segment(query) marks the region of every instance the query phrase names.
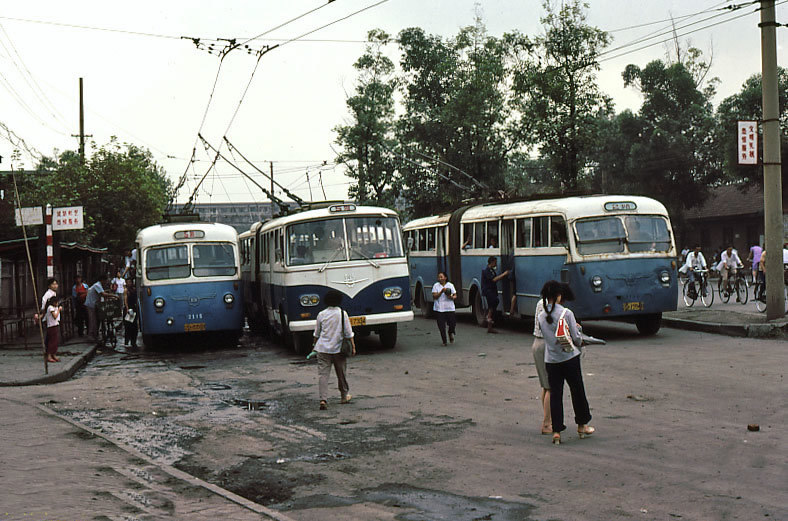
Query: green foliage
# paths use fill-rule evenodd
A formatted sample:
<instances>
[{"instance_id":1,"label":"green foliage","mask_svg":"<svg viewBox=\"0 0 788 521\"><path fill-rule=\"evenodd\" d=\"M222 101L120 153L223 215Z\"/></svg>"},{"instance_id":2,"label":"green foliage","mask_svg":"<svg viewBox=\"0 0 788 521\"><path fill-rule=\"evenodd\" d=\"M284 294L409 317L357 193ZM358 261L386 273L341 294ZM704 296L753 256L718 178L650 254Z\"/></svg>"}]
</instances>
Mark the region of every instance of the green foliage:
<instances>
[{"instance_id":1,"label":"green foliage","mask_svg":"<svg viewBox=\"0 0 788 521\"><path fill-rule=\"evenodd\" d=\"M548 2L543 3L547 14L541 19L546 33L532 41L532 53L538 57L538 62L518 68L515 75L514 90L519 96L522 112L532 119L541 154L555 173L554 181L557 188L575 191L580 185L582 173L590 161L592 152L598 139L600 118L607 117L612 111L612 102L599 90L595 74L599 70L598 55L610 41L608 33L586 24L585 11L589 5L578 0L564 2L558 11Z\"/></svg>"},{"instance_id":2,"label":"green foliage","mask_svg":"<svg viewBox=\"0 0 788 521\"><path fill-rule=\"evenodd\" d=\"M394 181L397 165L392 150L396 143L394 136L394 93L398 82L394 75L394 63L383 52L383 47L391 41L389 35L381 30L374 30L367 33L371 44L353 66L360 72L355 94L346 101L352 117L351 124L334 127L341 150L337 159L348 166L347 175L357 181L349 190L349 195L362 204L392 205L396 196Z\"/></svg>"},{"instance_id":3,"label":"green foliage","mask_svg":"<svg viewBox=\"0 0 788 521\"><path fill-rule=\"evenodd\" d=\"M740 92L725 99L720 104L716 113L716 128L714 137L715 153L722 165L726 179L731 182L741 182L745 184L763 183L763 165L739 165L737 152L738 136L737 122L741 120L762 121L762 93L761 74L755 74L745 81ZM788 70L778 67L778 91L780 111L780 129L783 189L785 194L788 178L788 108ZM759 161L762 161L763 139L759 137Z\"/></svg>"},{"instance_id":4,"label":"green foliage","mask_svg":"<svg viewBox=\"0 0 788 521\"><path fill-rule=\"evenodd\" d=\"M77 153L73 151L64 151L56 159L44 158L39 164L36 175L19 176L20 196L23 206L83 206L85 214L85 230L61 232L63 240L74 240L100 247L107 247L111 253L119 253L132 246L138 229L159 222L168 200L171 186L163 170L154 161L149 151L130 144L121 144L113 137L109 143L93 150L92 156L83 166ZM7 213L3 212L2 221L13 223L13 211L9 204ZM6 238L11 238L21 233L17 229L6 230Z\"/></svg>"}]
</instances>

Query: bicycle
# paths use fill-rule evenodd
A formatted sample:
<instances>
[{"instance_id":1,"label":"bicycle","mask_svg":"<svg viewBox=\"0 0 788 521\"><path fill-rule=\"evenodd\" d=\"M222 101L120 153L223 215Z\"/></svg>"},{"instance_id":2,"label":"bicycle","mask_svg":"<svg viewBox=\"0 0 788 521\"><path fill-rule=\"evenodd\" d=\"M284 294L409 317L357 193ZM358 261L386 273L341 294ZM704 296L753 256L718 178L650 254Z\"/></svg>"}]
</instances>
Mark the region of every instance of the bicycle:
<instances>
[{"instance_id":1,"label":"bicycle","mask_svg":"<svg viewBox=\"0 0 788 521\"><path fill-rule=\"evenodd\" d=\"M767 307L766 298L765 277L763 273L759 273L759 278L755 286L753 300L757 311L762 313L765 312ZM788 268L786 264L784 267L784 284L786 313L788 313Z\"/></svg>"},{"instance_id":2,"label":"bicycle","mask_svg":"<svg viewBox=\"0 0 788 521\"><path fill-rule=\"evenodd\" d=\"M100 330L100 338L99 342L100 348L108 347L114 350L117 345L117 338L116 329L120 319L122 318L122 302L118 299L110 299L97 303L96 309Z\"/></svg>"},{"instance_id":3,"label":"bicycle","mask_svg":"<svg viewBox=\"0 0 788 521\"><path fill-rule=\"evenodd\" d=\"M694 272L696 274L694 280L688 279L683 289L683 296L684 302L687 307L692 307L699 296L704 306L708 308L713 304L714 298L714 291L708 280L708 269L695 269Z\"/></svg>"},{"instance_id":4,"label":"bicycle","mask_svg":"<svg viewBox=\"0 0 788 521\"><path fill-rule=\"evenodd\" d=\"M743 305L747 303L749 296L749 285L746 279L746 275L742 268L738 268L735 274L733 284L731 284L731 277L729 276L726 283L723 287L723 281L722 276L718 282L718 291L723 302L728 303L732 294L735 293L737 297L737 302Z\"/></svg>"}]
</instances>

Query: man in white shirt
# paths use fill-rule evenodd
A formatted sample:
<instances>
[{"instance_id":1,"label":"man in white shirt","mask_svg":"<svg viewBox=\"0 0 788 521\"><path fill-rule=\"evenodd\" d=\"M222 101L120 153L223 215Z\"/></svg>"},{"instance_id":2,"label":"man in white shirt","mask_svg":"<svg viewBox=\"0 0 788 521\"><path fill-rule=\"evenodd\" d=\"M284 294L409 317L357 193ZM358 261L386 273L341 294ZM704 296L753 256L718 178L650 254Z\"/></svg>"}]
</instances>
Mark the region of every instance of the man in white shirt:
<instances>
[{"instance_id":1,"label":"man in white shirt","mask_svg":"<svg viewBox=\"0 0 788 521\"><path fill-rule=\"evenodd\" d=\"M721 255L721 260L717 267L718 271L720 271L722 278L722 286L723 288L727 287L728 278L731 273L735 276L739 268L743 268L743 264L739 257L737 252L730 244L725 251Z\"/></svg>"},{"instance_id":2,"label":"man in white shirt","mask_svg":"<svg viewBox=\"0 0 788 521\"><path fill-rule=\"evenodd\" d=\"M688 279L691 284L696 279L695 270L707 269L707 264L703 255L701 252L701 248L699 244L696 244L693 251L688 253L686 257L685 264L678 270L684 273L688 273ZM694 285L689 288L694 291Z\"/></svg>"},{"instance_id":3,"label":"man in white shirt","mask_svg":"<svg viewBox=\"0 0 788 521\"><path fill-rule=\"evenodd\" d=\"M88 333L91 338L96 341L98 340L98 320L96 312L96 305L100 302L102 298L119 298L114 294L105 291L104 285L108 283L109 278L107 274L103 274L96 283L89 288L85 303L88 316Z\"/></svg>"}]
</instances>

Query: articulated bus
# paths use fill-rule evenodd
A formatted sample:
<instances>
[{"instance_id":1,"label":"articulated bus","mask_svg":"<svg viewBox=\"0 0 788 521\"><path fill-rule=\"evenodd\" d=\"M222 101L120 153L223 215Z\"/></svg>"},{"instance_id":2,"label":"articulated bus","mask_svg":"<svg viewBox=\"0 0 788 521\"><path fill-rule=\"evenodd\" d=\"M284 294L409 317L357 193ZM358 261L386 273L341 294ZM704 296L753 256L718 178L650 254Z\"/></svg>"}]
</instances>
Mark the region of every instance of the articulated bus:
<instances>
[{"instance_id":1,"label":"articulated bus","mask_svg":"<svg viewBox=\"0 0 788 521\"><path fill-rule=\"evenodd\" d=\"M384 348L393 348L397 338L397 323L413 319L408 284L408 267L402 243L400 224L397 214L389 209L342 203L296 213L254 225L240 236L240 242L245 301L244 306L249 326L254 332L276 332L297 354L310 351L317 314L325 308L324 296L331 289L339 290L344 296L342 307L348 314L355 333L364 336L376 331Z\"/></svg>"},{"instance_id":2,"label":"articulated bus","mask_svg":"<svg viewBox=\"0 0 788 521\"><path fill-rule=\"evenodd\" d=\"M402 227L409 247L410 286L415 306L428 316L432 307L431 289L438 271L445 271L458 290L457 307L471 307L476 320L481 326L485 319L481 295L481 274L490 256L498 257L498 273L510 270L511 275L498 283L500 299L499 310L506 315L517 317L533 316L542 285L552 279L569 283L577 299L569 305L578 319L622 319L634 322L641 334L653 335L660 329L662 312L676 310L678 293L676 248L668 213L662 204L648 197L595 195L467 206L448 214L415 219Z\"/></svg>"},{"instance_id":3,"label":"articulated bus","mask_svg":"<svg viewBox=\"0 0 788 521\"><path fill-rule=\"evenodd\" d=\"M198 222L184 222L151 226L139 231L136 240L139 262L137 277L140 325L144 343L148 346L176 335L214 333L233 345L242 334L243 322L238 235L234 228L222 224Z\"/></svg>"}]
</instances>

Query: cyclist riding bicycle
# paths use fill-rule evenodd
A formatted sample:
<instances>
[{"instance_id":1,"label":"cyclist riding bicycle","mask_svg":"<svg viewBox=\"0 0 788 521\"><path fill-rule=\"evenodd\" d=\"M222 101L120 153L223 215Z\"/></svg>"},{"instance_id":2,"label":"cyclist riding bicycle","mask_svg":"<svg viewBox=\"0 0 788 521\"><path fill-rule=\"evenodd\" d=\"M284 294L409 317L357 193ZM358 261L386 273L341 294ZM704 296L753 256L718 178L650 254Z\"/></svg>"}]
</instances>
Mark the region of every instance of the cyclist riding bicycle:
<instances>
[{"instance_id":1,"label":"cyclist riding bicycle","mask_svg":"<svg viewBox=\"0 0 788 521\"><path fill-rule=\"evenodd\" d=\"M716 269L720 271L722 279L722 288L728 288L728 280L730 273L735 277L739 269L744 267L737 251L730 244L725 251L721 255L721 259Z\"/></svg>"},{"instance_id":2,"label":"cyclist riding bicycle","mask_svg":"<svg viewBox=\"0 0 788 521\"><path fill-rule=\"evenodd\" d=\"M686 258L685 263L679 270L683 273L688 273L688 283L694 283L696 270L705 270L707 267L706 260L701 252L701 248L699 244L696 244L692 252L689 253ZM690 291L694 291L694 285L690 287Z\"/></svg>"}]
</instances>

